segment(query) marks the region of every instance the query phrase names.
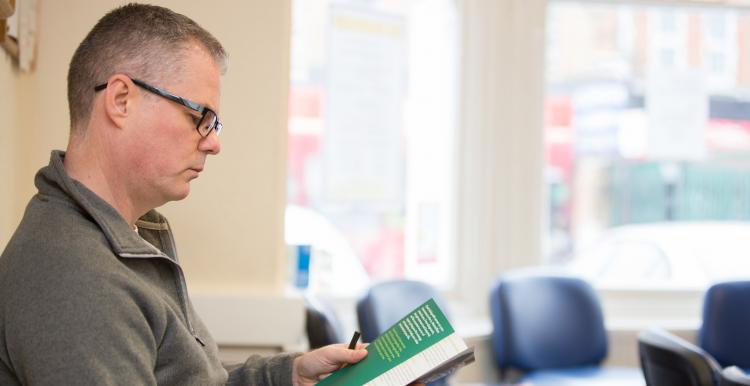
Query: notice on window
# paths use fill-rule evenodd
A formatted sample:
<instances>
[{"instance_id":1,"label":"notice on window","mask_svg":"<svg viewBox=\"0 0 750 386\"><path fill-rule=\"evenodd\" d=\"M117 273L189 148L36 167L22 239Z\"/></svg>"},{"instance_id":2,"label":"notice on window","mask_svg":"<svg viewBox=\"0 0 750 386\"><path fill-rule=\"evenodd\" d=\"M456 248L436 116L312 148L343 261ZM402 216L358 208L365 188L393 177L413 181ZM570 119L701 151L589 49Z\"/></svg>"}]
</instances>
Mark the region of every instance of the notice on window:
<instances>
[{"instance_id":1,"label":"notice on window","mask_svg":"<svg viewBox=\"0 0 750 386\"><path fill-rule=\"evenodd\" d=\"M705 76L697 71L686 71L675 70L652 73L647 80L646 107L649 128L648 133L648 155L650 159L673 160L694 160L703 158L706 154L705 141L705 130L708 120L708 99Z\"/></svg>"},{"instance_id":2,"label":"notice on window","mask_svg":"<svg viewBox=\"0 0 750 386\"><path fill-rule=\"evenodd\" d=\"M323 191L327 199L333 201L359 201L398 202L402 201L404 163L402 133L406 65L405 60L406 41L405 20L401 17L353 6L335 5L330 8L330 16L328 29L327 84L325 99L325 127L322 150Z\"/></svg>"}]
</instances>

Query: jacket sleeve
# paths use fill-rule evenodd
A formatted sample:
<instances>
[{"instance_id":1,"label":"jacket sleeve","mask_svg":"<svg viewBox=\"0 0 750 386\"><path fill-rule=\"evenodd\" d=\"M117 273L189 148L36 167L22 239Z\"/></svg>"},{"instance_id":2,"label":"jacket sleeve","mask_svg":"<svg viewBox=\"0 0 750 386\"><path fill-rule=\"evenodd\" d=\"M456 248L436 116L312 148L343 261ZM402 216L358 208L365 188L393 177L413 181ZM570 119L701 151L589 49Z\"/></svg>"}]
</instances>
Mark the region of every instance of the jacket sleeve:
<instances>
[{"instance_id":1,"label":"jacket sleeve","mask_svg":"<svg viewBox=\"0 0 750 386\"><path fill-rule=\"evenodd\" d=\"M243 363L230 365L224 364L225 369L228 371L229 375L227 386L254 385L273 386L292 386L292 366L294 358L300 355L299 353L292 353L290 354L281 354L273 356L266 356L252 355Z\"/></svg>"},{"instance_id":2,"label":"jacket sleeve","mask_svg":"<svg viewBox=\"0 0 750 386\"><path fill-rule=\"evenodd\" d=\"M156 385L154 371L158 341L154 335L149 319L137 303L137 297L124 285L120 285L117 278L101 277L86 279L66 274L62 268L59 276L48 275L30 280L23 290L12 293L5 303L5 328L7 353L19 381L25 385Z\"/></svg>"}]
</instances>

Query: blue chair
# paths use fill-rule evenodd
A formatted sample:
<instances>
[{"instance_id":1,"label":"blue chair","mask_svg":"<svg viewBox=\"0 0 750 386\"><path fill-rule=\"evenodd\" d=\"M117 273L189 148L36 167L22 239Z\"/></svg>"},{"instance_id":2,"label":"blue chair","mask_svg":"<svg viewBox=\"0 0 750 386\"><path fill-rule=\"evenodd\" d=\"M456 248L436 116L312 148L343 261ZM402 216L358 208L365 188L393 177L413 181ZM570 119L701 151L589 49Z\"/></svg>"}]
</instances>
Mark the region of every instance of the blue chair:
<instances>
[{"instance_id":1,"label":"blue chair","mask_svg":"<svg viewBox=\"0 0 750 386\"><path fill-rule=\"evenodd\" d=\"M434 288L423 282L408 280L392 280L379 283L371 287L364 296L358 302L356 307L358 320L362 336L363 342L371 342L414 309L432 297L448 317L449 317L445 302ZM446 385L446 378L432 382L428 385Z\"/></svg>"},{"instance_id":2,"label":"blue chair","mask_svg":"<svg viewBox=\"0 0 750 386\"><path fill-rule=\"evenodd\" d=\"M651 329L639 334L638 340L639 355L643 372L648 386L718 386L721 369L714 359L705 351L681 338L662 330L656 329Z\"/></svg>"},{"instance_id":3,"label":"blue chair","mask_svg":"<svg viewBox=\"0 0 750 386\"><path fill-rule=\"evenodd\" d=\"M722 367L735 366L745 369L750 369L750 281L729 281L715 284L709 288L705 295L703 307L703 322L698 335L698 344L716 359Z\"/></svg>"},{"instance_id":4,"label":"blue chair","mask_svg":"<svg viewBox=\"0 0 750 386\"><path fill-rule=\"evenodd\" d=\"M592 287L580 278L531 270L523 270L502 276L490 293L490 306L493 325L492 347L496 363L504 379L508 370L519 370L525 373L519 380L534 385L574 385L586 380L589 385L600 381L603 386L615 381L624 384L643 385L643 376L637 368L600 367L607 354L608 342L599 301Z\"/></svg>"}]
</instances>

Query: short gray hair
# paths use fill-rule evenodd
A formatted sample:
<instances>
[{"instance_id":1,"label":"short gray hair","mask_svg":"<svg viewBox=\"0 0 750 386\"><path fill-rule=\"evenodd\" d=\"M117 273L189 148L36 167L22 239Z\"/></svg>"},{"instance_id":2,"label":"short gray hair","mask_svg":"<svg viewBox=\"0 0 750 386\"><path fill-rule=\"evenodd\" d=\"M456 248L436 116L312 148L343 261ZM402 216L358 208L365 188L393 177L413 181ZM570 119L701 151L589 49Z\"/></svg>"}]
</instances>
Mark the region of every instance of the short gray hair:
<instances>
[{"instance_id":1,"label":"short gray hair","mask_svg":"<svg viewBox=\"0 0 750 386\"><path fill-rule=\"evenodd\" d=\"M202 46L220 68L222 73L226 70L226 52L217 39L191 19L163 7L140 4L128 4L111 11L99 20L77 48L71 60L68 73L68 100L70 113L71 135L84 128L89 119L95 94L94 87L107 81L110 76L121 73L153 81L162 79L168 74L175 72L175 67L180 65L186 48L196 43Z\"/></svg>"}]
</instances>

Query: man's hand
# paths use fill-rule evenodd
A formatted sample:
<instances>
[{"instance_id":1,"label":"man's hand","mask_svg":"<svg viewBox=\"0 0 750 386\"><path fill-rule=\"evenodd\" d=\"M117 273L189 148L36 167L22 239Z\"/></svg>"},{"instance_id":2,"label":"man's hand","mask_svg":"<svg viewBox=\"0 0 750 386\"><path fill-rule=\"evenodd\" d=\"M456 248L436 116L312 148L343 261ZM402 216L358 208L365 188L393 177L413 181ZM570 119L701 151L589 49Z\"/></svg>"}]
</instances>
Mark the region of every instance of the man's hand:
<instances>
[{"instance_id":1,"label":"man's hand","mask_svg":"<svg viewBox=\"0 0 750 386\"><path fill-rule=\"evenodd\" d=\"M294 386L313 386L332 372L338 369L345 364L353 364L358 362L365 358L367 354L364 344L359 344L355 350L349 350L345 344L336 344L323 347L305 354L296 358L293 363L293 370L292 378ZM416 383L412 386L424 386L424 384Z\"/></svg>"},{"instance_id":2,"label":"man's hand","mask_svg":"<svg viewBox=\"0 0 750 386\"><path fill-rule=\"evenodd\" d=\"M360 344L355 350L349 350L345 344L335 344L316 349L294 359L292 377L294 386L311 386L315 384L332 372L338 369L345 364L354 364L366 357L367 353L365 349L365 345Z\"/></svg>"}]
</instances>

